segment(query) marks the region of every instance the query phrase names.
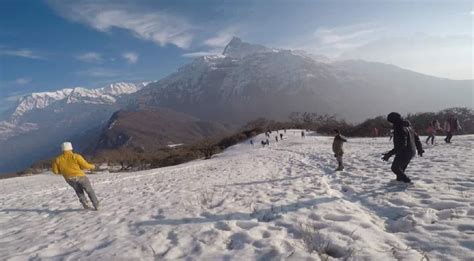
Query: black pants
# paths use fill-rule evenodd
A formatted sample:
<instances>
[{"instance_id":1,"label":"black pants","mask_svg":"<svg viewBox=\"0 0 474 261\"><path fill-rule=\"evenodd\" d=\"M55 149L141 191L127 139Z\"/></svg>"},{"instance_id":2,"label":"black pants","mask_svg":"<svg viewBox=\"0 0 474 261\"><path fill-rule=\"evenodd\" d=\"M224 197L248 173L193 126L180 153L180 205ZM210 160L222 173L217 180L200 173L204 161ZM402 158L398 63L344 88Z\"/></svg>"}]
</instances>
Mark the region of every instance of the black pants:
<instances>
[{"instance_id":1,"label":"black pants","mask_svg":"<svg viewBox=\"0 0 474 261\"><path fill-rule=\"evenodd\" d=\"M434 144L435 135L431 134L430 134L427 139L426 142L426 144L428 144L431 138L431 144Z\"/></svg>"},{"instance_id":2,"label":"black pants","mask_svg":"<svg viewBox=\"0 0 474 261\"><path fill-rule=\"evenodd\" d=\"M406 169L412 158L411 156L401 155L396 155L391 167L392 172L397 175L397 180L400 181L410 182L410 180L406 175L405 173Z\"/></svg>"},{"instance_id":3,"label":"black pants","mask_svg":"<svg viewBox=\"0 0 474 261\"><path fill-rule=\"evenodd\" d=\"M453 132L449 131L447 134L446 138L445 139L446 142L449 143L450 143L453 136Z\"/></svg>"}]
</instances>

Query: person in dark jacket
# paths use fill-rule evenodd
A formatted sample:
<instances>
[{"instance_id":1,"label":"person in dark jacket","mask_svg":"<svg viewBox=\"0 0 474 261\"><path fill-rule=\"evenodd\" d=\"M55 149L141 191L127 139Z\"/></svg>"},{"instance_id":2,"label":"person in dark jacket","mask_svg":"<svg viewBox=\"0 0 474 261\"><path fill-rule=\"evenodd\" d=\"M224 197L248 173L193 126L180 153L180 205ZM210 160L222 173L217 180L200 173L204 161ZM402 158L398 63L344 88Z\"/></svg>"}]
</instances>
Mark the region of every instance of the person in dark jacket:
<instances>
[{"instance_id":1,"label":"person in dark jacket","mask_svg":"<svg viewBox=\"0 0 474 261\"><path fill-rule=\"evenodd\" d=\"M284 134L280 133L280 140L283 140L283 135Z\"/></svg>"},{"instance_id":2,"label":"person in dark jacket","mask_svg":"<svg viewBox=\"0 0 474 261\"><path fill-rule=\"evenodd\" d=\"M342 136L339 131L339 130L335 129L334 131L335 135L332 146L332 149L337 160L338 164L336 171L341 171L344 169L343 160L343 153L344 155L343 147L343 143L348 141L347 140L344 136Z\"/></svg>"},{"instance_id":3,"label":"person in dark jacket","mask_svg":"<svg viewBox=\"0 0 474 261\"><path fill-rule=\"evenodd\" d=\"M417 152L420 157L423 155L424 151L419 137L411 127L409 121L404 120L398 112L393 112L387 115L387 119L393 126L393 137L394 149L384 154L382 159L387 162L391 156L395 155L395 158L392 164L391 169L397 176L396 180L401 181L407 183L411 182L410 178L406 176L405 172L408 165Z\"/></svg>"},{"instance_id":4,"label":"person in dark jacket","mask_svg":"<svg viewBox=\"0 0 474 261\"><path fill-rule=\"evenodd\" d=\"M457 118L456 118L452 115L450 115L448 119L446 121L444 125L444 130L446 131L447 135L445 139L444 139L446 143L451 143L451 140L454 134L460 130L462 129L459 122Z\"/></svg>"}]
</instances>

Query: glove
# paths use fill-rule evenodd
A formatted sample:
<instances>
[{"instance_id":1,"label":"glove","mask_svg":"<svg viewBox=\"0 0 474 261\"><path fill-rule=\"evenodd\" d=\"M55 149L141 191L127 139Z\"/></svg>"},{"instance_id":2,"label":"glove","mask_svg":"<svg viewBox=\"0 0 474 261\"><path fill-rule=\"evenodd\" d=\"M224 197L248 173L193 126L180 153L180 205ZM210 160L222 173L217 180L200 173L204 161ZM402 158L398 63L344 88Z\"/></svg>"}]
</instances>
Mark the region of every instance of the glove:
<instances>
[{"instance_id":1,"label":"glove","mask_svg":"<svg viewBox=\"0 0 474 261\"><path fill-rule=\"evenodd\" d=\"M391 155L388 153L384 153L386 154L383 154L382 160L387 161L390 159Z\"/></svg>"},{"instance_id":2,"label":"glove","mask_svg":"<svg viewBox=\"0 0 474 261\"><path fill-rule=\"evenodd\" d=\"M419 152L418 150L418 154L421 158L422 157L424 152L426 152L424 150L420 150Z\"/></svg>"}]
</instances>

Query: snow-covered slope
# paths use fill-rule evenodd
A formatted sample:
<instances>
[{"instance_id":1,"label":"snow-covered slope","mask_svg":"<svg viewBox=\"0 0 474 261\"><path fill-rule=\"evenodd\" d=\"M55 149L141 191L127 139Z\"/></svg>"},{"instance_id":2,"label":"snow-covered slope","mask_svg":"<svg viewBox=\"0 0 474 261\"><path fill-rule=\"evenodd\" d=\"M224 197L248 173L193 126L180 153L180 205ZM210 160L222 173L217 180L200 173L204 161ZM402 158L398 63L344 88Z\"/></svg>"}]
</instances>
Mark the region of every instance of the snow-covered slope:
<instances>
[{"instance_id":1,"label":"snow-covered slope","mask_svg":"<svg viewBox=\"0 0 474 261\"><path fill-rule=\"evenodd\" d=\"M407 172L414 182L413 186L397 184L388 164L380 160L380 155L392 146L387 139L351 139L345 145L346 170L334 174L335 162L331 148L332 138L309 135L304 139L300 138L299 131L287 131L282 142L271 142L270 147L252 146L246 143L235 146L209 160L196 161L177 166L134 173L88 175L102 204L98 212L82 210L73 190L60 177L48 174L29 177L0 180L0 260L46 259L51 260L73 259L102 260L325 260L343 259L350 256L349 260L472 260L474 249L474 173L473 136L455 136L453 145L439 144L427 147L425 155L412 161ZM254 138L257 144L262 137Z\"/></svg>"}]
</instances>

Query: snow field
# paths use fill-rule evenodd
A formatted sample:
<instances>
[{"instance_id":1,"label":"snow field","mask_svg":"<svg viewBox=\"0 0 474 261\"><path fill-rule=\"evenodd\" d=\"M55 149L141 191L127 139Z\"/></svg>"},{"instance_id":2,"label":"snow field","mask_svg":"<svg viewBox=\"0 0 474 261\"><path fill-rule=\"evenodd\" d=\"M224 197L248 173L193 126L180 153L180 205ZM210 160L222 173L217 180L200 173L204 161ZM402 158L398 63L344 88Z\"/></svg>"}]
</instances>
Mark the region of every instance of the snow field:
<instances>
[{"instance_id":1,"label":"snow field","mask_svg":"<svg viewBox=\"0 0 474 261\"><path fill-rule=\"evenodd\" d=\"M246 143L234 146L209 160L200 160L172 167L132 173L106 173L89 176L102 206L98 212L82 210L74 192L61 177L48 174L29 177L0 180L0 260L7 260L172 260L176 259L199 260L329 260L337 259L364 260L454 260L473 260L474 254L474 158L473 152L474 136L455 136L451 145L427 146L425 155L412 161L406 172L416 184L407 186L393 181L395 177L390 170L390 164L380 160L381 154L391 148L388 138L366 139L351 139L345 145L345 171L335 173L336 162L331 149L332 137L308 135L302 140L299 130L288 130L281 142L271 142L269 147L262 148L259 143L263 136L257 136L253 147Z\"/></svg>"}]
</instances>

